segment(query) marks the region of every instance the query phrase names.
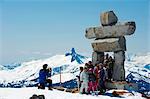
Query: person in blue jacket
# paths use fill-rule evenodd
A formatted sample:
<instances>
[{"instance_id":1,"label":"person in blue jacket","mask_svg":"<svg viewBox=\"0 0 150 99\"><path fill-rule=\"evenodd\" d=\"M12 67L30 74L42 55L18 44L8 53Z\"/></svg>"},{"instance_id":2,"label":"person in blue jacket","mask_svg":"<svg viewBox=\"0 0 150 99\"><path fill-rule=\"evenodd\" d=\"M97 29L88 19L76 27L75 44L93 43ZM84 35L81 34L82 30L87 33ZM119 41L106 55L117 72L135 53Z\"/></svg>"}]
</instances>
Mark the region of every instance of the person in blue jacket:
<instances>
[{"instance_id":1,"label":"person in blue jacket","mask_svg":"<svg viewBox=\"0 0 150 99\"><path fill-rule=\"evenodd\" d=\"M49 65L45 64L43 66L43 70L42 68L39 72L39 83L38 88L41 89L45 89L47 76L48 76L48 72L47 67Z\"/></svg>"}]
</instances>

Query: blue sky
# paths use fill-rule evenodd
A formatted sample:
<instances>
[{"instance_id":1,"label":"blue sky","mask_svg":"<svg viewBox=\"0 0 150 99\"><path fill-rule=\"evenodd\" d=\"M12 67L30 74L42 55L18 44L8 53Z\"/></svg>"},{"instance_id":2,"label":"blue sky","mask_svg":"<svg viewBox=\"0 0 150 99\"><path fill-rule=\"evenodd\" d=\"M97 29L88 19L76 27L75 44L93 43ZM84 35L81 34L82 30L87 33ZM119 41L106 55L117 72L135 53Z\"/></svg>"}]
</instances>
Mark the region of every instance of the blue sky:
<instances>
[{"instance_id":1,"label":"blue sky","mask_svg":"<svg viewBox=\"0 0 150 99\"><path fill-rule=\"evenodd\" d=\"M141 53L150 51L150 39L149 41L150 35L149 25L150 19L149 21L150 4L149 0L106 0L63 0L30 0L1 0L0 3L0 55L1 59L0 60L0 64L6 64L14 62L26 61L35 58L45 58L57 54L63 54L67 51L70 51L71 48L74 47L76 48L78 52L85 54L90 56L92 52L92 48L89 40L85 38L85 29L92 26L100 26L100 13L106 11L113 10L118 17L120 22L129 21L135 21L137 26L135 33L136 34L126 37L127 42L127 53Z\"/></svg>"}]
</instances>

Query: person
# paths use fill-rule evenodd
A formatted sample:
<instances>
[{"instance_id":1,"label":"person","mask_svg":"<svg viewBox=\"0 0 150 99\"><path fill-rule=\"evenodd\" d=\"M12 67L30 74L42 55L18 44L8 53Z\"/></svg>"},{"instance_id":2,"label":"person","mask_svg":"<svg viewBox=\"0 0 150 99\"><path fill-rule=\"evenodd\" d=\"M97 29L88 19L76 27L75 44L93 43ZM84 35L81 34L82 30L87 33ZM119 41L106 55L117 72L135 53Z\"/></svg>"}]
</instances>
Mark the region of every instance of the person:
<instances>
[{"instance_id":1,"label":"person","mask_svg":"<svg viewBox=\"0 0 150 99\"><path fill-rule=\"evenodd\" d=\"M48 89L51 90L52 90L52 82L51 75L52 69L50 68L49 67L47 71L48 71L46 82L47 84L48 82Z\"/></svg>"},{"instance_id":2,"label":"person","mask_svg":"<svg viewBox=\"0 0 150 99\"><path fill-rule=\"evenodd\" d=\"M105 79L108 80L108 69L109 71L108 61L104 61L106 62L102 65L105 73Z\"/></svg>"},{"instance_id":3,"label":"person","mask_svg":"<svg viewBox=\"0 0 150 99\"><path fill-rule=\"evenodd\" d=\"M90 62L89 60L88 64L90 69L91 68L94 69L94 67L91 60Z\"/></svg>"},{"instance_id":4,"label":"person","mask_svg":"<svg viewBox=\"0 0 150 99\"><path fill-rule=\"evenodd\" d=\"M93 72L96 78L95 86L96 90L97 90L99 86L98 81L99 83L99 63L96 63L94 68Z\"/></svg>"},{"instance_id":5,"label":"person","mask_svg":"<svg viewBox=\"0 0 150 99\"><path fill-rule=\"evenodd\" d=\"M108 62L109 54L107 53L104 58L104 63Z\"/></svg>"},{"instance_id":6,"label":"person","mask_svg":"<svg viewBox=\"0 0 150 99\"><path fill-rule=\"evenodd\" d=\"M42 68L39 72L39 80L38 89L45 89L46 82L48 71L47 70L47 66L49 65L45 64L43 66L43 70Z\"/></svg>"},{"instance_id":7,"label":"person","mask_svg":"<svg viewBox=\"0 0 150 99\"><path fill-rule=\"evenodd\" d=\"M106 90L105 85L105 71L103 67L103 64L100 64L99 67L100 71L99 69L99 79L100 77L99 82L99 86L101 90L101 91L105 91Z\"/></svg>"},{"instance_id":8,"label":"person","mask_svg":"<svg viewBox=\"0 0 150 99\"><path fill-rule=\"evenodd\" d=\"M83 71L83 67L80 67L80 71L79 76L75 76L78 78L78 90L79 90L81 86L80 77L80 76Z\"/></svg>"},{"instance_id":9,"label":"person","mask_svg":"<svg viewBox=\"0 0 150 99\"><path fill-rule=\"evenodd\" d=\"M97 90L96 85L96 76L94 74L94 70L91 66L89 69L88 67L88 73L89 77L88 80L89 78L88 87L88 92L91 92L89 93L96 91Z\"/></svg>"},{"instance_id":10,"label":"person","mask_svg":"<svg viewBox=\"0 0 150 99\"><path fill-rule=\"evenodd\" d=\"M86 93L84 94L88 94L88 76L87 69L88 71L87 66L85 66L83 70L83 72L81 72L80 77L81 86L80 89L80 93L82 94Z\"/></svg>"},{"instance_id":11,"label":"person","mask_svg":"<svg viewBox=\"0 0 150 99\"><path fill-rule=\"evenodd\" d=\"M111 81L112 81L113 69L114 65L114 61L112 57L110 56L108 60L108 80Z\"/></svg>"}]
</instances>

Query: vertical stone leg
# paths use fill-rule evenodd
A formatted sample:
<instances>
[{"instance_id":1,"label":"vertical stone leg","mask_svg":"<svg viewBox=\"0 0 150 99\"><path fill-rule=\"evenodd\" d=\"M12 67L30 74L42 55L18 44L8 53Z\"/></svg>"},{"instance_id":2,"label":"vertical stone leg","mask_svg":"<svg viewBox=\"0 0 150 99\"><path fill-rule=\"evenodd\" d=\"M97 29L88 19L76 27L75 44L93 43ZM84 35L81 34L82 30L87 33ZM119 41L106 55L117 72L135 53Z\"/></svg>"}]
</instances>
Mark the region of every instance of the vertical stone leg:
<instances>
[{"instance_id":1,"label":"vertical stone leg","mask_svg":"<svg viewBox=\"0 0 150 99\"><path fill-rule=\"evenodd\" d=\"M99 62L100 64L100 62L103 63L104 59L104 52L93 52L92 55L92 61L93 65L94 65Z\"/></svg>"},{"instance_id":2,"label":"vertical stone leg","mask_svg":"<svg viewBox=\"0 0 150 99\"><path fill-rule=\"evenodd\" d=\"M125 71L124 66L125 56L125 52L123 51L116 51L118 52L114 52L114 61L115 59L113 70L113 80L118 81L124 81L125 79Z\"/></svg>"}]
</instances>

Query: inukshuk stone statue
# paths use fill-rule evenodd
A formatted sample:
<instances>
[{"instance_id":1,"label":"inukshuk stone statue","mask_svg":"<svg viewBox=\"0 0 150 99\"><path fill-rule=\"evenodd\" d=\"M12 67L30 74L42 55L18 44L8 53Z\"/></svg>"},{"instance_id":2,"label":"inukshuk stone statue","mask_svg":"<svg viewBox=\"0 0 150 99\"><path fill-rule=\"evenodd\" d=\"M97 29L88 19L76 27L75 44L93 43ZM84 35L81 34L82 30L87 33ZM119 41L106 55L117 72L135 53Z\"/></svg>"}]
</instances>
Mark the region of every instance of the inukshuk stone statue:
<instances>
[{"instance_id":1,"label":"inukshuk stone statue","mask_svg":"<svg viewBox=\"0 0 150 99\"><path fill-rule=\"evenodd\" d=\"M114 12L113 11L110 11L102 13L100 17L101 23L102 26L96 27L91 27L86 29L86 33L85 37L89 39L95 39L92 43L93 51L94 51L92 55L92 60L93 64L99 62L103 63L104 59L104 52L114 52L114 61L115 59L113 70L113 80L118 81L124 81L125 79L125 73L124 64L125 58L126 44L126 40L124 36L133 34L136 28L135 22L132 21L123 23L117 23L118 19Z\"/></svg>"}]
</instances>

